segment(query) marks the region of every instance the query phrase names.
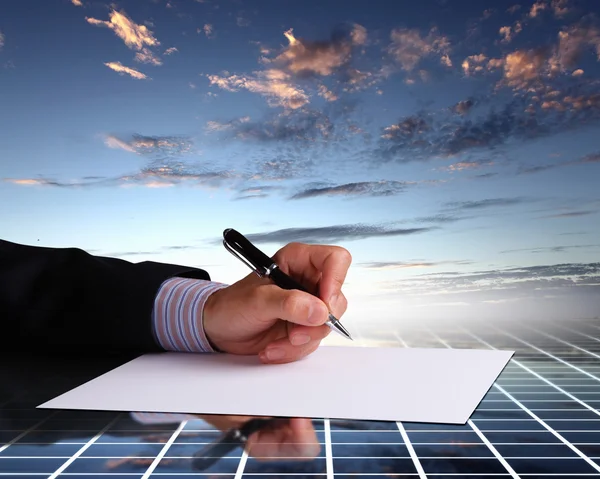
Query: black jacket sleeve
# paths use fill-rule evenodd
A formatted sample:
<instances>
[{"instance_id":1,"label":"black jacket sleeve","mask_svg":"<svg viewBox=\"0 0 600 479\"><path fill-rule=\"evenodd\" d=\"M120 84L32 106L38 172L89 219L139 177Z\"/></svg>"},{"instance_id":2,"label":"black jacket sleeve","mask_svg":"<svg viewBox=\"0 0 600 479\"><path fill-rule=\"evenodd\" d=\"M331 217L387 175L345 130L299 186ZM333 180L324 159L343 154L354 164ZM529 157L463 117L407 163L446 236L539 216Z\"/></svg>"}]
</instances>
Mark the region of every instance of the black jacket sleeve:
<instances>
[{"instance_id":1,"label":"black jacket sleeve","mask_svg":"<svg viewBox=\"0 0 600 479\"><path fill-rule=\"evenodd\" d=\"M131 263L120 259L94 256L78 248L51 248L22 245L0 240L0 347L5 351L117 351L148 352L161 350L153 335L152 312L157 292L164 281L175 276L211 280L209 275L205 270L154 262Z\"/></svg>"}]
</instances>

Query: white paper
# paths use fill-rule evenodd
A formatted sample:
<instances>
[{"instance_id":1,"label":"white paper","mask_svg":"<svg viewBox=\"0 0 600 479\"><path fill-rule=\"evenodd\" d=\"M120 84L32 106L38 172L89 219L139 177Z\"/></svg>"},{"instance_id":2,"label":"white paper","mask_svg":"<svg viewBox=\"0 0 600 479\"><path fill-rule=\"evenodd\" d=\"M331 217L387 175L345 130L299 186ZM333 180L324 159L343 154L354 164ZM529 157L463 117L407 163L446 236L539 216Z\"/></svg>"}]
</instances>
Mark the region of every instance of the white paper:
<instances>
[{"instance_id":1,"label":"white paper","mask_svg":"<svg viewBox=\"0 0 600 479\"><path fill-rule=\"evenodd\" d=\"M395 421L464 424L513 355L512 351L457 349L386 348L322 346L306 358L289 364L269 365L261 364L257 357L221 354L157 353L139 357L43 404L38 408L244 415Z\"/></svg>"}]
</instances>

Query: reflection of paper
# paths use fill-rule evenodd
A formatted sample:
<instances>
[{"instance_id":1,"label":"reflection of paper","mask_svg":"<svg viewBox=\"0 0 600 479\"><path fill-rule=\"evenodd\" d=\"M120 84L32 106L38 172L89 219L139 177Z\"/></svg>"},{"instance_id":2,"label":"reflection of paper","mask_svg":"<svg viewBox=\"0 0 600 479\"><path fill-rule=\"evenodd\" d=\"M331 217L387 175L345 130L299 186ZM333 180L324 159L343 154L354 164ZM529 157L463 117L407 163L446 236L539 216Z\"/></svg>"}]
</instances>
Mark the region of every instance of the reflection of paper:
<instances>
[{"instance_id":1,"label":"reflection of paper","mask_svg":"<svg viewBox=\"0 0 600 479\"><path fill-rule=\"evenodd\" d=\"M40 408L220 414L380 420L464 424L512 356L512 351L483 350L347 347L322 346L313 353L300 361L281 365L262 365L256 356L240 356L223 354L156 353L142 356L39 406Z\"/></svg>"}]
</instances>

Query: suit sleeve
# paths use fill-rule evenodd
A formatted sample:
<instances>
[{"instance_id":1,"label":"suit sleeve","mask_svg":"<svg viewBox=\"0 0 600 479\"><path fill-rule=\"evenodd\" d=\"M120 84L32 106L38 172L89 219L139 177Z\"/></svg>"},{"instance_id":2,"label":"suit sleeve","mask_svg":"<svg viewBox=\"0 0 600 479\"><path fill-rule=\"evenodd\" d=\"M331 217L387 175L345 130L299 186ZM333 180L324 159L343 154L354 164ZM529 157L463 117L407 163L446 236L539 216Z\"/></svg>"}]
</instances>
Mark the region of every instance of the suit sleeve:
<instances>
[{"instance_id":1,"label":"suit sleeve","mask_svg":"<svg viewBox=\"0 0 600 479\"><path fill-rule=\"evenodd\" d=\"M154 336L152 321L154 302L161 285L169 278L178 277L211 280L209 275L205 270L176 265L153 262L132 263L121 259L94 256L78 248L50 248L22 245L0 240L0 341L0 345L4 350L17 351L117 351L148 352L163 350Z\"/></svg>"}]
</instances>

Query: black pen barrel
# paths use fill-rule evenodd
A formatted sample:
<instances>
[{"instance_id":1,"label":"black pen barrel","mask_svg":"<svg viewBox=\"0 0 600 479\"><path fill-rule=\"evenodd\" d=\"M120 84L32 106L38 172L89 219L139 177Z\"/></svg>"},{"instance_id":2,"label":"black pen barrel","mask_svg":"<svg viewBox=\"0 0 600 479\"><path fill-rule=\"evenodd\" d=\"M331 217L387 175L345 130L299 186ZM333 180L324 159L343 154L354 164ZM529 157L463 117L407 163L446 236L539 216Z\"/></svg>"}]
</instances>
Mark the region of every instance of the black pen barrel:
<instances>
[{"instance_id":1,"label":"black pen barrel","mask_svg":"<svg viewBox=\"0 0 600 479\"><path fill-rule=\"evenodd\" d=\"M307 292L305 288L302 285L286 274L277 267L272 270L269 276L276 285L283 289L290 290L294 290L294 289L302 291Z\"/></svg>"}]
</instances>

